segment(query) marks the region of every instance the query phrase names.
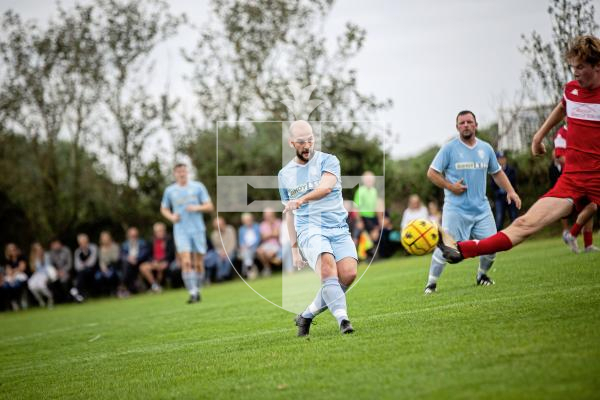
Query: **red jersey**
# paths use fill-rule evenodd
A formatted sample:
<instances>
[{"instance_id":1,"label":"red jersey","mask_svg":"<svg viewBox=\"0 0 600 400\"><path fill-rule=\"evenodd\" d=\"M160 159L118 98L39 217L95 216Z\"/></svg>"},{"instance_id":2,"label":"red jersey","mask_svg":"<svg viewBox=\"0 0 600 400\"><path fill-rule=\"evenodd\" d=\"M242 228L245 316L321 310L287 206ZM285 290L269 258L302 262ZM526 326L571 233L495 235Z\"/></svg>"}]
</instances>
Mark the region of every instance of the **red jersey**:
<instances>
[{"instance_id":1,"label":"red jersey","mask_svg":"<svg viewBox=\"0 0 600 400\"><path fill-rule=\"evenodd\" d=\"M166 240L162 239L155 238L153 244L153 260L157 261L161 261L166 260Z\"/></svg>"},{"instance_id":2,"label":"red jersey","mask_svg":"<svg viewBox=\"0 0 600 400\"><path fill-rule=\"evenodd\" d=\"M600 172L600 87L593 90L582 88L577 81L572 81L566 84L564 94L563 101L566 111L569 131L565 172Z\"/></svg>"},{"instance_id":3,"label":"red jersey","mask_svg":"<svg viewBox=\"0 0 600 400\"><path fill-rule=\"evenodd\" d=\"M567 143L567 126L563 125L556 133L553 140L554 146L554 154L556 158L566 155Z\"/></svg>"}]
</instances>

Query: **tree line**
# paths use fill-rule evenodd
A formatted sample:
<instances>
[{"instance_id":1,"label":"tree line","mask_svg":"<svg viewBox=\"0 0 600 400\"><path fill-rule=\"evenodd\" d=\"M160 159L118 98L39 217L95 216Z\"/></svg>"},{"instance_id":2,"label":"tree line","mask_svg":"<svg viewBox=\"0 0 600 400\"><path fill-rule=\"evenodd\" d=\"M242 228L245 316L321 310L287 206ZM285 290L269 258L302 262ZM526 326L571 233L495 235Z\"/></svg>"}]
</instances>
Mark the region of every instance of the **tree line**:
<instances>
[{"instance_id":1,"label":"tree line","mask_svg":"<svg viewBox=\"0 0 600 400\"><path fill-rule=\"evenodd\" d=\"M356 71L349 66L365 44L366 30L349 22L331 47L323 36L323 25L333 6L333 0L212 0L209 23L193 28L186 16L173 13L165 0L93 0L68 7L57 4L55 17L45 22L27 21L11 10L1 16L0 53L0 216L2 223L0 243L15 241L25 246L35 239L46 243L55 236L73 244L76 232L87 231L94 238L101 229L110 229L119 239L126 226L137 225L146 234L157 217L162 192L171 179L171 167L176 159L188 158L213 197L216 192L216 161L219 156L219 174L244 175L274 175L281 167L281 123L254 123L250 121L285 121L302 118L318 121L340 121L323 138L322 147L340 157L345 175L361 175L366 169L382 176L385 169L385 201L393 216L399 214L409 193L419 193L423 198L442 200L442 192L425 179L426 170L437 149L433 148L407 160L385 159L382 138L373 136L357 121L372 120L377 113L392 106L392 101L359 91ZM156 77L154 51L176 35L185 26L192 27L196 35L194 49L181 52L181 58L193 71L186 79L195 99L194 112L183 111L182 100L168 89L155 94L148 83ZM549 160L527 166L528 182L544 181ZM175 145L172 153L150 143L158 137L167 137ZM535 56L542 40L534 35L522 50ZM531 185L521 192L526 202L539 194L539 186ZM493 143L496 134L493 126L483 132ZM528 70L532 77L539 62L533 59ZM216 134L217 121L244 121L244 123L219 122L219 147ZM589 1L580 0L584 11L589 10ZM304 102L293 102L304 96Z\"/></svg>"}]
</instances>

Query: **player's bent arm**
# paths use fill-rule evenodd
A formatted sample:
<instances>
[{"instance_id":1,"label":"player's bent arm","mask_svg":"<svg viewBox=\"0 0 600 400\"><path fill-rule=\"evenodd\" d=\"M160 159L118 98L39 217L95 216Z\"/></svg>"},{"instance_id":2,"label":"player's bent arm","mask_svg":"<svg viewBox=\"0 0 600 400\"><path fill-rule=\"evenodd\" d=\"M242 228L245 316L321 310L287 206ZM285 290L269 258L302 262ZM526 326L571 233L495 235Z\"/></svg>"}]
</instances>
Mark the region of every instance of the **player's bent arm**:
<instances>
[{"instance_id":1,"label":"player's bent arm","mask_svg":"<svg viewBox=\"0 0 600 400\"><path fill-rule=\"evenodd\" d=\"M427 176L430 181L437 186L443 189L450 189L450 182L446 180L444 176L441 173L430 167L427 172Z\"/></svg>"},{"instance_id":2,"label":"player's bent arm","mask_svg":"<svg viewBox=\"0 0 600 400\"><path fill-rule=\"evenodd\" d=\"M201 212L206 213L214 211L214 206L212 202L210 201L207 202L202 204L197 207L197 211Z\"/></svg>"},{"instance_id":3,"label":"player's bent arm","mask_svg":"<svg viewBox=\"0 0 600 400\"><path fill-rule=\"evenodd\" d=\"M186 210L192 212L199 212L206 213L211 212L214 210L214 206L212 202L208 200L208 202L200 204L194 205L190 205L186 207Z\"/></svg>"},{"instance_id":4,"label":"player's bent arm","mask_svg":"<svg viewBox=\"0 0 600 400\"><path fill-rule=\"evenodd\" d=\"M174 214L173 214L169 208L161 206L160 211L163 216L167 219L172 222L175 218Z\"/></svg>"},{"instance_id":5,"label":"player's bent arm","mask_svg":"<svg viewBox=\"0 0 600 400\"><path fill-rule=\"evenodd\" d=\"M315 189L298 199L299 203L305 203L309 201L313 201L318 200L323 198L332 192L333 188L337 182L337 177L333 174L329 172L324 172L318 185Z\"/></svg>"},{"instance_id":6,"label":"player's bent arm","mask_svg":"<svg viewBox=\"0 0 600 400\"><path fill-rule=\"evenodd\" d=\"M294 220L295 216L291 210L284 212L285 217L288 228L288 233L290 241L292 252L292 258L294 267L300 269L307 265L303 260L298 246L297 237L297 233L295 229Z\"/></svg>"},{"instance_id":7,"label":"player's bent arm","mask_svg":"<svg viewBox=\"0 0 600 400\"><path fill-rule=\"evenodd\" d=\"M557 106L555 107L535 134L532 140L532 152L534 155L543 154L545 150L542 145L542 141L549 132L558 124L563 120L566 114L566 111L562 102L559 102Z\"/></svg>"},{"instance_id":8,"label":"player's bent arm","mask_svg":"<svg viewBox=\"0 0 600 400\"><path fill-rule=\"evenodd\" d=\"M288 230L288 232L290 243L292 248L296 248L298 247L297 242L297 233L295 229L295 226L294 215L292 211L288 211L286 212L285 213L285 218Z\"/></svg>"}]
</instances>

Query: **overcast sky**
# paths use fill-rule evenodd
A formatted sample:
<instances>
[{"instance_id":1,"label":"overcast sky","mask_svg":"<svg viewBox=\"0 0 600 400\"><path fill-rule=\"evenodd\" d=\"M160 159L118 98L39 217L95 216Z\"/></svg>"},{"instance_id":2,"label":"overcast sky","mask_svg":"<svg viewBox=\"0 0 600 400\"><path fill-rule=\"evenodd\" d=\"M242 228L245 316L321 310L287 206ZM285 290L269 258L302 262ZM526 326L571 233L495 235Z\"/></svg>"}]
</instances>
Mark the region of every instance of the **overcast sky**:
<instances>
[{"instance_id":1,"label":"overcast sky","mask_svg":"<svg viewBox=\"0 0 600 400\"><path fill-rule=\"evenodd\" d=\"M459 110L471 108L477 115L481 126L496 121L496 112L500 103L510 101L519 87L519 78L526 61L517 49L521 43L520 35L537 29L545 38L550 38L550 20L547 14L548 0L446 0L435 0L426 2L379 0L341 0L336 2L326 24L325 35L332 40L343 31L344 24L349 21L356 23L367 30L367 40L363 50L351 66L358 70L358 85L363 92L374 94L380 99L391 98L395 104L392 109L373 118L388 124L399 135L391 153L397 157L412 155L432 145L442 143L454 134L454 117ZM187 29L158 50L160 76L171 76L170 85L175 95L190 97L186 84L180 77L190 69L179 57L178 47L192 47L198 36ZM34 0L0 0L0 10L13 9L26 18L45 20L54 13L55 5L54 1ZM199 25L207 20L209 1L174 0L170 2L173 11L187 13L191 21ZM164 87L165 80L153 82L158 87ZM600 8L600 1L595 1L596 9ZM62 4L70 4L74 2L64 0Z\"/></svg>"}]
</instances>

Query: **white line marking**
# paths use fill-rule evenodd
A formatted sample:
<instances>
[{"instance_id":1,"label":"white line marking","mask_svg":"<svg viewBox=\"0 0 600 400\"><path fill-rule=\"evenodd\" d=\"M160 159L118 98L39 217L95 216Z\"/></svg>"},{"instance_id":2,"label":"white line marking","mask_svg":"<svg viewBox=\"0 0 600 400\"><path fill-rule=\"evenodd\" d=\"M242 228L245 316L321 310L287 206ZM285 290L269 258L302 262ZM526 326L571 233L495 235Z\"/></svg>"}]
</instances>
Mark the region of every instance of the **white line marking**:
<instances>
[{"instance_id":1,"label":"white line marking","mask_svg":"<svg viewBox=\"0 0 600 400\"><path fill-rule=\"evenodd\" d=\"M88 342L93 342L97 340L102 336L98 334L99 335L97 335L89 340Z\"/></svg>"}]
</instances>

